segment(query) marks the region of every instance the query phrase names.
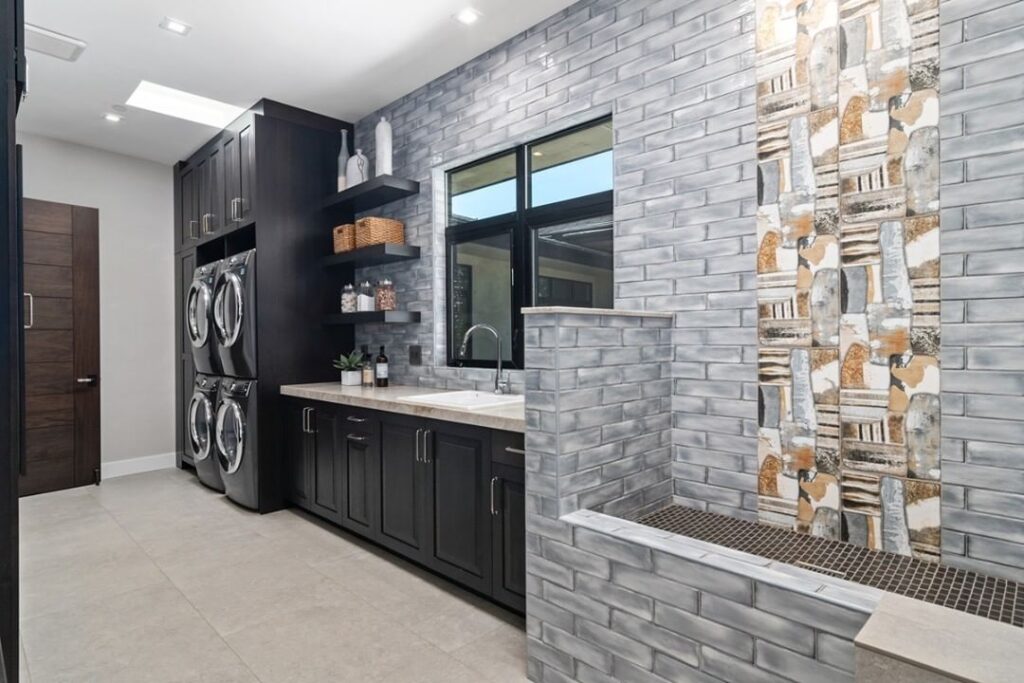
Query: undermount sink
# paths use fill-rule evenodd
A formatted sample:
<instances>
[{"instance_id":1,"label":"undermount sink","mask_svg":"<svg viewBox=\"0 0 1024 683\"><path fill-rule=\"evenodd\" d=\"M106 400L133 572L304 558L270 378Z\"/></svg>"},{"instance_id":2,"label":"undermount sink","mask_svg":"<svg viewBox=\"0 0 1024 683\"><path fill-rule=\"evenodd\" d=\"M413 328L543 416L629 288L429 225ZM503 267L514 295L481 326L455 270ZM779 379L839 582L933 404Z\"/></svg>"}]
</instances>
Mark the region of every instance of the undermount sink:
<instances>
[{"instance_id":1,"label":"undermount sink","mask_svg":"<svg viewBox=\"0 0 1024 683\"><path fill-rule=\"evenodd\" d=\"M456 391L405 397L397 399L402 402L430 406L468 410L482 410L513 405L522 405L524 401L524 395L500 395L488 392L478 391Z\"/></svg>"}]
</instances>

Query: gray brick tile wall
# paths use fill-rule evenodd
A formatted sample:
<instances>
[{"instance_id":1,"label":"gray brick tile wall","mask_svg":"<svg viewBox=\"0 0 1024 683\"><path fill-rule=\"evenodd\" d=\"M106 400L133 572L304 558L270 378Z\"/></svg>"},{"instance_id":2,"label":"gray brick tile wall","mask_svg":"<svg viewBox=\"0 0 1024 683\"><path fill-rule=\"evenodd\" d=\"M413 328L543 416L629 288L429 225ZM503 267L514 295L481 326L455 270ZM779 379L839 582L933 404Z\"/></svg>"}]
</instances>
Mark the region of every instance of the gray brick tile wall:
<instances>
[{"instance_id":1,"label":"gray brick tile wall","mask_svg":"<svg viewBox=\"0 0 1024 683\"><path fill-rule=\"evenodd\" d=\"M389 346L394 381L449 388L486 388L493 375L487 370L446 367L443 225L435 207L443 205L442 170L597 116L613 113L615 134L616 240L615 271L617 308L677 312L677 326L695 334L677 336L671 353L677 378L673 393L675 415L671 457L680 497L708 492L693 504L754 519L756 512L754 459L734 457L738 438L749 448L756 420L754 278L755 228L753 0L581 1L358 123L355 142L373 158L373 128L382 113L391 120L395 133L395 174L421 181L422 194L386 208L385 214L405 220L408 242L421 246L423 257L419 264L378 267L359 272L360 278L393 278L402 305L421 312L422 324L405 326L383 325L361 327L357 343ZM413 367L408 364L408 346L421 345L424 365ZM523 391L522 372L512 371L513 390ZM623 338L625 345L642 347L642 339ZM606 381L597 372L580 382ZM595 355L590 366L610 359Z\"/></svg>"},{"instance_id":2,"label":"gray brick tile wall","mask_svg":"<svg viewBox=\"0 0 1024 683\"><path fill-rule=\"evenodd\" d=\"M1019 251L1024 244L1024 226L1020 219L1024 203L1024 83L1019 64L1024 55L1024 0L943 0L940 7L942 100L942 249L944 268L942 280L943 362L951 361L943 370L943 522L943 562L1024 581L1024 458L1024 404L1020 397L1024 392L1024 308L1021 304L1024 262Z\"/></svg>"}]
</instances>

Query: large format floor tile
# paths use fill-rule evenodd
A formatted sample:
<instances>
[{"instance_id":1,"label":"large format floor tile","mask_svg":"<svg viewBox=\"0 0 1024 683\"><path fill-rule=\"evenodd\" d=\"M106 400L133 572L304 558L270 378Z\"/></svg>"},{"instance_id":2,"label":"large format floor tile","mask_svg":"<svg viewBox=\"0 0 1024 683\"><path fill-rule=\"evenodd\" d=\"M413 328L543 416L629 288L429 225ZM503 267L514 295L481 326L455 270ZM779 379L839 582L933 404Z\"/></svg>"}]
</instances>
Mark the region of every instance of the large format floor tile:
<instances>
[{"instance_id":1,"label":"large format floor tile","mask_svg":"<svg viewBox=\"0 0 1024 683\"><path fill-rule=\"evenodd\" d=\"M287 510L263 516L244 510L202 486L189 473L167 470L106 481L100 486L30 497L21 501L22 604L22 680L31 683L66 682L218 683L325 682L501 683L525 680L525 641L522 619L366 542L301 512Z\"/></svg>"}]
</instances>

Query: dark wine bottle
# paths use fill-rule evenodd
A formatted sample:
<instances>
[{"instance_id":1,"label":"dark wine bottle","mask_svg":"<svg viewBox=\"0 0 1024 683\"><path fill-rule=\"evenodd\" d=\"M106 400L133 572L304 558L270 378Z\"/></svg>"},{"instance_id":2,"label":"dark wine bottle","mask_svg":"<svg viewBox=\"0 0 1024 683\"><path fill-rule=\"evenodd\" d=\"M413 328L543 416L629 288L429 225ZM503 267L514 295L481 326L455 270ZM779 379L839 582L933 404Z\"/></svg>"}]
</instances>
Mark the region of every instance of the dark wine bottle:
<instances>
[{"instance_id":1,"label":"dark wine bottle","mask_svg":"<svg viewBox=\"0 0 1024 683\"><path fill-rule=\"evenodd\" d=\"M380 346L380 353L376 359L376 370L375 377L376 387L382 388L389 386L388 369L388 358L385 352L385 346Z\"/></svg>"}]
</instances>

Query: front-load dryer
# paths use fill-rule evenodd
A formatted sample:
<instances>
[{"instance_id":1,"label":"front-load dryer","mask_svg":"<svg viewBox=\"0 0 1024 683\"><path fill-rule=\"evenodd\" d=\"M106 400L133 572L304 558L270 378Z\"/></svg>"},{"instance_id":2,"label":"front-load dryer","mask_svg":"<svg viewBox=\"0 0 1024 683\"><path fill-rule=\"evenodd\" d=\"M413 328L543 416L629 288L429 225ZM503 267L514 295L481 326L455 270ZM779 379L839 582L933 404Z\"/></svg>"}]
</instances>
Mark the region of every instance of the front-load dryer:
<instances>
[{"instance_id":1,"label":"front-load dryer","mask_svg":"<svg viewBox=\"0 0 1024 683\"><path fill-rule=\"evenodd\" d=\"M239 378L256 378L256 251L254 249L224 259L221 263L214 292L213 309L217 351L224 376Z\"/></svg>"},{"instance_id":2,"label":"front-load dryer","mask_svg":"<svg viewBox=\"0 0 1024 683\"><path fill-rule=\"evenodd\" d=\"M185 304L187 333L189 338L196 371L201 374L220 375L220 363L215 343L213 307L214 291L220 263L216 262L195 268L192 282L188 290Z\"/></svg>"},{"instance_id":3,"label":"front-load dryer","mask_svg":"<svg viewBox=\"0 0 1024 683\"><path fill-rule=\"evenodd\" d=\"M215 420L215 438L218 463L226 495L240 505L258 510L257 408L257 382L253 380L222 378Z\"/></svg>"},{"instance_id":4,"label":"front-load dryer","mask_svg":"<svg viewBox=\"0 0 1024 683\"><path fill-rule=\"evenodd\" d=\"M215 435L215 424L216 412L219 396L220 378L198 373L195 381L194 390L187 413L189 440L194 464L199 480L208 487L223 493L224 487L216 454Z\"/></svg>"}]
</instances>

